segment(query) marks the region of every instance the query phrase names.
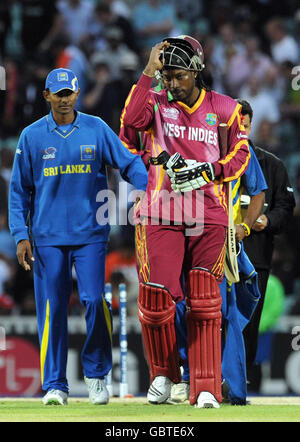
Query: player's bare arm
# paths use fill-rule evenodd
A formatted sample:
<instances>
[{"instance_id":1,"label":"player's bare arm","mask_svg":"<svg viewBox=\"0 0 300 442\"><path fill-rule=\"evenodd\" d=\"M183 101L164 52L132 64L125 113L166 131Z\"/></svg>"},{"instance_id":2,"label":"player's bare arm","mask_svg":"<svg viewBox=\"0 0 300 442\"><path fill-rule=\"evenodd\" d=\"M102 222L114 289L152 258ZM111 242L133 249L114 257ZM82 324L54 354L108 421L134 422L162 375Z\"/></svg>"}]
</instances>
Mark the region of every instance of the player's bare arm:
<instances>
[{"instance_id":1,"label":"player's bare arm","mask_svg":"<svg viewBox=\"0 0 300 442\"><path fill-rule=\"evenodd\" d=\"M259 216L256 221L252 227L253 230L257 232L264 230L267 227L268 223L268 217L264 214L263 214Z\"/></svg>"},{"instance_id":2,"label":"player's bare arm","mask_svg":"<svg viewBox=\"0 0 300 442\"><path fill-rule=\"evenodd\" d=\"M27 271L31 270L31 266L34 259L30 242L27 240L22 240L18 243L17 247L17 251L16 253L17 255L18 263Z\"/></svg>"},{"instance_id":3,"label":"player's bare arm","mask_svg":"<svg viewBox=\"0 0 300 442\"><path fill-rule=\"evenodd\" d=\"M260 193L252 197L245 217L243 220L243 224L238 224L235 226L236 232L236 241L242 241L247 235L247 230L245 227L245 225L249 227L250 231L256 223L256 221L260 214L262 210L265 199L265 192L260 192Z\"/></svg>"}]
</instances>

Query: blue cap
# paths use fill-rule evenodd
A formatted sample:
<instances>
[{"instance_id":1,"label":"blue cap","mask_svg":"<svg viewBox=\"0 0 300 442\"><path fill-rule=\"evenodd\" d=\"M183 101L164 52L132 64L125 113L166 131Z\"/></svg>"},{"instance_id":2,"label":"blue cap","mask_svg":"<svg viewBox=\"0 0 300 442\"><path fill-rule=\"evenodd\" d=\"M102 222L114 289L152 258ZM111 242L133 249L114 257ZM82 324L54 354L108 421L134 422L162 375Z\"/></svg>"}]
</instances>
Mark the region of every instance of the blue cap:
<instances>
[{"instance_id":1,"label":"blue cap","mask_svg":"<svg viewBox=\"0 0 300 442\"><path fill-rule=\"evenodd\" d=\"M79 87L78 84L78 80L75 74L71 70L62 68L58 68L51 71L46 78L45 89L49 89L52 93L56 93L64 89L68 89L74 92L78 92Z\"/></svg>"}]
</instances>

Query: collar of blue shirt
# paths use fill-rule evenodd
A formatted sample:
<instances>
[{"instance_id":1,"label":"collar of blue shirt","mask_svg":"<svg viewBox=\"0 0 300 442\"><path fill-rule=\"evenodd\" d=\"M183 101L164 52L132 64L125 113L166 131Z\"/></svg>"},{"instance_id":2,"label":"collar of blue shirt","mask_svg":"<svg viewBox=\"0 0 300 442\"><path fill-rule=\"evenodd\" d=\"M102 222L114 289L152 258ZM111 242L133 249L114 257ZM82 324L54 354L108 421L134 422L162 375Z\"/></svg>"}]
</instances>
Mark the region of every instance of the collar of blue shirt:
<instances>
[{"instance_id":1,"label":"collar of blue shirt","mask_svg":"<svg viewBox=\"0 0 300 442\"><path fill-rule=\"evenodd\" d=\"M49 127L49 129L51 132L58 128L58 126L54 119L51 111L50 111L46 118L47 118L47 122ZM80 122L80 112L76 111L75 110L76 117L72 124L72 126L77 126L75 127L79 128Z\"/></svg>"}]
</instances>

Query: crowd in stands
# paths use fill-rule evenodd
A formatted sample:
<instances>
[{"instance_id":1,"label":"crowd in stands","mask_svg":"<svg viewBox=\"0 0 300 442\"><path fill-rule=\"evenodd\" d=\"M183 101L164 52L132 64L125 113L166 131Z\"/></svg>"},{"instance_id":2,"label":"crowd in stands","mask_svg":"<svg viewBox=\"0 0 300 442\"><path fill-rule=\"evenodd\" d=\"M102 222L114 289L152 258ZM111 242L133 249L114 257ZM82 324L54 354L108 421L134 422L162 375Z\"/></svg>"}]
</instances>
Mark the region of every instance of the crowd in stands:
<instances>
[{"instance_id":1,"label":"crowd in stands","mask_svg":"<svg viewBox=\"0 0 300 442\"><path fill-rule=\"evenodd\" d=\"M77 106L78 110L99 116L110 125L115 132L119 133L120 115L131 86L139 78L152 46L167 36L190 34L203 44L206 68L203 72L206 83L218 92L249 100L254 110L252 141L279 156L287 166L297 201L295 215L285 235L280 236L275 252L273 273L279 277L288 295L296 294L300 279L300 137L300 8L297 0L278 1L274 0L212 0L208 2L200 0L7 0L0 2L0 65L6 69L6 90L0 93L0 313L31 314L34 310L32 276L16 264L15 245L8 231L7 216L7 204L9 180L18 137L24 127L50 111L42 96L47 72L56 67L65 67L73 70L78 76L81 92ZM137 295L137 277L135 273L133 227L112 225L107 266L107 279L113 282L115 291L118 282L126 281L133 301ZM120 179L117 172L109 170L109 182L118 197ZM76 299L76 280L70 305L71 313L79 311Z\"/></svg>"}]
</instances>

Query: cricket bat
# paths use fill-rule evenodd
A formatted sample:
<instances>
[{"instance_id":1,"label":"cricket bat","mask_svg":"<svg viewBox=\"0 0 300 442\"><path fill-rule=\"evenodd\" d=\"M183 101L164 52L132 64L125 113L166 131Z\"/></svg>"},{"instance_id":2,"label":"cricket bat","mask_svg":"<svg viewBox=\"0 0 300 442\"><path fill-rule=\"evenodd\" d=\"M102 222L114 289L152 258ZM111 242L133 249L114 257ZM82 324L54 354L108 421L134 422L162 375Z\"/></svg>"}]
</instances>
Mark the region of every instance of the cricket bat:
<instances>
[{"instance_id":1,"label":"cricket bat","mask_svg":"<svg viewBox=\"0 0 300 442\"><path fill-rule=\"evenodd\" d=\"M224 270L226 278L229 282L234 283L240 281L237 259L236 247L235 230L233 214L232 193L232 186L231 182L224 183L226 192L228 196L228 223L227 236L226 253L224 266ZM228 150L227 139L227 123L220 123L218 127L220 148L221 154L221 158L224 158L226 155Z\"/></svg>"}]
</instances>

